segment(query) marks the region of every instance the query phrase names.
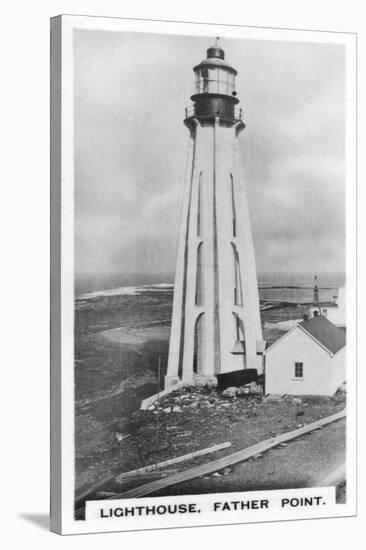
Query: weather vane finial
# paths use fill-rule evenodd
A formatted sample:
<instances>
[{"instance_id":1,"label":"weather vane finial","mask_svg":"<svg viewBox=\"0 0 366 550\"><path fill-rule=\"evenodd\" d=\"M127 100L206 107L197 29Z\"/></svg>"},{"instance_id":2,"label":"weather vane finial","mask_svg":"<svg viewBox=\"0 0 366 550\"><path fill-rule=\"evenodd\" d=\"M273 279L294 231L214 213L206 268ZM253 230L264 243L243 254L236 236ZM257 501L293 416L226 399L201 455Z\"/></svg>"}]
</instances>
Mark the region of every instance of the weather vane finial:
<instances>
[{"instance_id":1,"label":"weather vane finial","mask_svg":"<svg viewBox=\"0 0 366 550\"><path fill-rule=\"evenodd\" d=\"M216 37L215 46L218 47L219 45L220 37Z\"/></svg>"}]
</instances>

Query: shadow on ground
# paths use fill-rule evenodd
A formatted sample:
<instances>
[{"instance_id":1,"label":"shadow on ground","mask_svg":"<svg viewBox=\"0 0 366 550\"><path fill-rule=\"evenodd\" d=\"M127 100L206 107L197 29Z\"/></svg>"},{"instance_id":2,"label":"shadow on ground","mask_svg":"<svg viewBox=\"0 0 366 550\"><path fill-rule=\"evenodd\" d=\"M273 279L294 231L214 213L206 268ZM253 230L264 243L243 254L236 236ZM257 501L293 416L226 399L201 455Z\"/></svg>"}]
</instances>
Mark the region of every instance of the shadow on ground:
<instances>
[{"instance_id":1,"label":"shadow on ground","mask_svg":"<svg viewBox=\"0 0 366 550\"><path fill-rule=\"evenodd\" d=\"M49 531L50 526L50 522L49 515L47 514L34 514L22 513L24 514L20 514L20 518L34 524L35 525L43 530L45 530Z\"/></svg>"}]
</instances>

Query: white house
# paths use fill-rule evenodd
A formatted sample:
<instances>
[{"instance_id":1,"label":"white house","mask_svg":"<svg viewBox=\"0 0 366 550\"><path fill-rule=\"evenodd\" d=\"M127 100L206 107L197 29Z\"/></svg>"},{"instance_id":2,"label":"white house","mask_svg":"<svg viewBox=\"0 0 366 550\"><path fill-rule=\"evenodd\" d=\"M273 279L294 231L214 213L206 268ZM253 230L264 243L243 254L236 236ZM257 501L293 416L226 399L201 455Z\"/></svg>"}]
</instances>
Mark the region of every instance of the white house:
<instances>
[{"instance_id":1,"label":"white house","mask_svg":"<svg viewBox=\"0 0 366 550\"><path fill-rule=\"evenodd\" d=\"M345 332L338 328L325 317L315 312L315 317L306 318L269 347L264 353L265 369L265 394L316 395L324 395L331 396L345 380Z\"/></svg>"}]
</instances>

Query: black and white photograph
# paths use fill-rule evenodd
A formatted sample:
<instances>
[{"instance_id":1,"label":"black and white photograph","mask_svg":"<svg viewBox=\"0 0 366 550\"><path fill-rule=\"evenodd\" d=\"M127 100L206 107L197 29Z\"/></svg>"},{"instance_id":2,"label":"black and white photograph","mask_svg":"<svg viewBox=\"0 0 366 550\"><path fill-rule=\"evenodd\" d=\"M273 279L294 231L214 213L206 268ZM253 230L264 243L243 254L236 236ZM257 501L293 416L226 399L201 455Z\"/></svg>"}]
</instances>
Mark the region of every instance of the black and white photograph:
<instances>
[{"instance_id":1,"label":"black and white photograph","mask_svg":"<svg viewBox=\"0 0 366 550\"><path fill-rule=\"evenodd\" d=\"M62 142L60 187L56 166L54 206L60 217L61 244L55 256L61 268L60 371L53 381L64 389L54 411L61 411L62 435L54 440L54 457L61 456L63 475L55 473L54 495L62 482L63 498L53 509L67 516L67 532L90 532L353 515L355 504L355 289L354 192L354 36L349 34L94 18L61 16L51 21L54 99L63 90L60 113L55 106L55 152L58 137Z\"/></svg>"}]
</instances>

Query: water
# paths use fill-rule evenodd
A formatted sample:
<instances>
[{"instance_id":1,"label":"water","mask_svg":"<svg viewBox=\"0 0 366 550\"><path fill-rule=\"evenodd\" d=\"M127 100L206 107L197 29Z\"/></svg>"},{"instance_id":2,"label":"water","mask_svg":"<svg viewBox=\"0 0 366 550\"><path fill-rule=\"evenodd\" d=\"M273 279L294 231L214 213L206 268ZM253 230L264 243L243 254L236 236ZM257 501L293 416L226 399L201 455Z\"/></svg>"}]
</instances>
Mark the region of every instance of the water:
<instances>
[{"instance_id":1,"label":"water","mask_svg":"<svg viewBox=\"0 0 366 550\"><path fill-rule=\"evenodd\" d=\"M136 287L141 286L154 284L167 283L173 284L174 280L174 274L168 274L164 273L160 274L151 274L131 273L129 274L106 274L84 275L77 275L75 278L75 296L79 297L84 294L86 294L120 288Z\"/></svg>"},{"instance_id":2,"label":"water","mask_svg":"<svg viewBox=\"0 0 366 550\"><path fill-rule=\"evenodd\" d=\"M135 274L120 275L116 274L110 275L103 274L85 277L80 276L75 279L75 294L77 298L86 299L105 296L134 295L145 292L162 291L171 292L173 288L174 274ZM274 300L296 302L313 302L314 273L267 273L258 275L258 283L261 300ZM321 302L333 302L337 294L337 289L345 283L345 277L343 273L335 272L317 274L317 282L319 289L319 297Z\"/></svg>"}]
</instances>

